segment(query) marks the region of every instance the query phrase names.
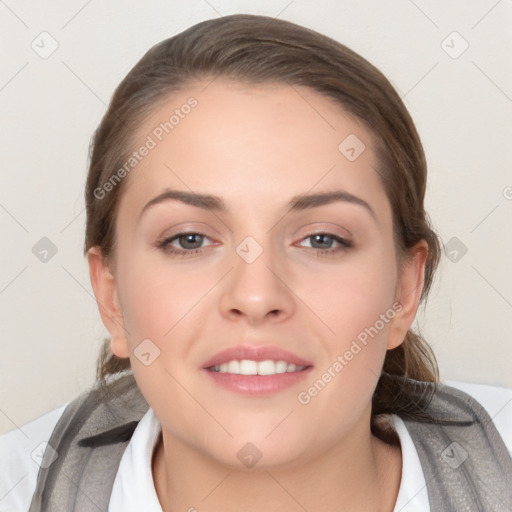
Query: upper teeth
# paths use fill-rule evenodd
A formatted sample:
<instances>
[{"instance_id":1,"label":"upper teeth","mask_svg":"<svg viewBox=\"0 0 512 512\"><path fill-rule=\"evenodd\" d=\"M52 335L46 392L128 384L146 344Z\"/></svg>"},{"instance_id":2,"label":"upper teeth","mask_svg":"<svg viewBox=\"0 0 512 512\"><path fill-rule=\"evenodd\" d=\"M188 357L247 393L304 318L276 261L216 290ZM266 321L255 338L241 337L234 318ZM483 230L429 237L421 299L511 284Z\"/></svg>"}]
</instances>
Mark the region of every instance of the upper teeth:
<instances>
[{"instance_id":1,"label":"upper teeth","mask_svg":"<svg viewBox=\"0 0 512 512\"><path fill-rule=\"evenodd\" d=\"M228 373L246 375L271 375L289 372L294 372L303 370L305 366L298 366L292 363L288 363L282 360L277 361L269 360L262 361L246 360L233 360L211 367L210 370L222 373Z\"/></svg>"}]
</instances>

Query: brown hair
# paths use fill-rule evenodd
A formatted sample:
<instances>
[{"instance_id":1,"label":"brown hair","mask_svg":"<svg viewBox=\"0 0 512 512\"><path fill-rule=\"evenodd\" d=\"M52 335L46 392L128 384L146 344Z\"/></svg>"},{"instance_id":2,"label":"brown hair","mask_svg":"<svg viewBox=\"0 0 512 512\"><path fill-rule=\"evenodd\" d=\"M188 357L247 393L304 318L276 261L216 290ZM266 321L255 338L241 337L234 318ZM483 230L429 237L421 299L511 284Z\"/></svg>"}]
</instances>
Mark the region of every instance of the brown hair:
<instances>
[{"instance_id":1,"label":"brown hair","mask_svg":"<svg viewBox=\"0 0 512 512\"><path fill-rule=\"evenodd\" d=\"M392 209L394 237L399 268L407 258L409 249L422 239L429 244L421 300L428 295L440 257L440 244L424 209L427 170L423 148L412 120L399 96L385 76L366 60L345 46L328 37L290 22L264 16L240 14L202 22L152 47L119 84L91 143L90 164L85 194L87 215L85 250L98 245L107 258L112 252L115 244L115 216L126 178L109 191L107 200L97 194L126 161L136 142L137 130L154 108L193 81L221 76L249 84L274 82L306 86L332 99L348 113L364 123L375 136L380 176ZM403 343L387 353L380 378L373 398L372 427L375 431L377 414L385 413L418 416L424 409L428 399L419 401L414 396L414 381L436 382L438 378L437 364L429 346L419 334L409 330ZM98 380L104 381L107 376L130 367L129 359L120 359L110 352L106 339L98 364Z\"/></svg>"}]
</instances>

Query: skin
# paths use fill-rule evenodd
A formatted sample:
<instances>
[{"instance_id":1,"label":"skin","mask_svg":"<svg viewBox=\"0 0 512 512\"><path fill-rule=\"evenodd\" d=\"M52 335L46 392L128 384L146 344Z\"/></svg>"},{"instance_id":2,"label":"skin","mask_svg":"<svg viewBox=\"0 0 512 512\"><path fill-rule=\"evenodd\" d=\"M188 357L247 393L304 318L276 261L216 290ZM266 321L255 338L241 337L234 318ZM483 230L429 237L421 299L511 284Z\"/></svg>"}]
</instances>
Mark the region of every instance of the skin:
<instances>
[{"instance_id":1,"label":"skin","mask_svg":"<svg viewBox=\"0 0 512 512\"><path fill-rule=\"evenodd\" d=\"M391 208L378 174L372 135L331 100L307 88L272 84L249 86L217 78L213 83L193 83L154 111L139 132L141 140L193 95L199 104L148 154L127 179L116 219L117 244L113 256L106 261L97 247L88 252L91 280L103 320L112 337L111 350L120 357L129 357L138 385L162 425L162 437L154 451L153 472L156 489L164 511L190 510L212 511L335 510L392 510L398 493L401 474L401 449L389 446L370 434L371 399L387 350L400 345L414 319L420 298L427 247L424 241L415 246L399 274L393 241ZM311 377L290 388L265 397L247 397L216 386L200 367L218 351L238 345L244 340L254 345L271 344L288 350L314 363ZM397 301L402 307L377 335L305 406L296 397L318 379L350 346L359 333L376 322ZM363 206L343 201L287 213L285 205L293 196L341 189L368 202L375 214L374 218ZM140 218L144 205L169 188L221 196L228 212L212 212L171 199L148 208ZM182 230L206 234L200 252L178 257L158 247L158 242ZM352 163L337 148L349 134L356 134L367 149ZM249 235L264 249L252 264L241 258L235 248ZM159 348L161 354L147 367L132 352L146 338ZM247 442L253 443L263 456L253 468L245 468L236 454ZM353 247L346 249L329 237L323 246L309 236L315 231L351 240ZM174 239L172 246L186 252L186 241Z\"/></svg>"}]
</instances>

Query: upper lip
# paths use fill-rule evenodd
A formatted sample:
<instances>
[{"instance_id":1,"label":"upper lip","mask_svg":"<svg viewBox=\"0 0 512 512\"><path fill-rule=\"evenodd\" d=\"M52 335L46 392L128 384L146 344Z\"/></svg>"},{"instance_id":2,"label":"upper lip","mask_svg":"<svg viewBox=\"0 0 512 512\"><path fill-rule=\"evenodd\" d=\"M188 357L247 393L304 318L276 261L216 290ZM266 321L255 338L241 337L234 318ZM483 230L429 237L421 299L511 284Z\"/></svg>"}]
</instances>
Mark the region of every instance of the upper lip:
<instances>
[{"instance_id":1,"label":"upper lip","mask_svg":"<svg viewBox=\"0 0 512 512\"><path fill-rule=\"evenodd\" d=\"M209 368L215 366L234 360L250 360L259 361L272 360L277 361L281 360L300 366L311 366L312 363L300 357L293 353L279 347L267 345L261 346L242 344L237 346L225 349L217 353L209 359L203 364L203 368Z\"/></svg>"}]
</instances>

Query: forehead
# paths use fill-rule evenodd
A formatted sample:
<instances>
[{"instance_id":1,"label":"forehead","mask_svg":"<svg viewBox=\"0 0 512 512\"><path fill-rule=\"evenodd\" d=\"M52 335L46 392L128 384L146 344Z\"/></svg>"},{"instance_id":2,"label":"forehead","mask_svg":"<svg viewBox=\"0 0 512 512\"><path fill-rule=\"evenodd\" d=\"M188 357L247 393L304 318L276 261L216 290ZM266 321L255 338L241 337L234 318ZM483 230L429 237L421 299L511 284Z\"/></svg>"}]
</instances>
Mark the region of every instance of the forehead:
<instances>
[{"instance_id":1,"label":"forehead","mask_svg":"<svg viewBox=\"0 0 512 512\"><path fill-rule=\"evenodd\" d=\"M227 203L244 207L251 203L264 208L302 193L342 188L373 203L377 211L386 209L386 199L377 171L373 138L367 129L332 100L307 87L283 84L246 84L218 78L212 81L195 83L171 96L152 111L138 131L138 144L152 148L137 163L130 175L122 201L140 209L147 201L167 187L223 196Z\"/></svg>"}]
</instances>

